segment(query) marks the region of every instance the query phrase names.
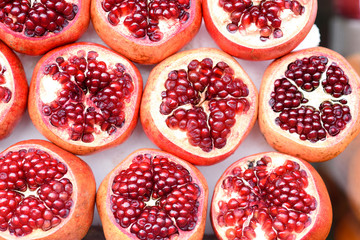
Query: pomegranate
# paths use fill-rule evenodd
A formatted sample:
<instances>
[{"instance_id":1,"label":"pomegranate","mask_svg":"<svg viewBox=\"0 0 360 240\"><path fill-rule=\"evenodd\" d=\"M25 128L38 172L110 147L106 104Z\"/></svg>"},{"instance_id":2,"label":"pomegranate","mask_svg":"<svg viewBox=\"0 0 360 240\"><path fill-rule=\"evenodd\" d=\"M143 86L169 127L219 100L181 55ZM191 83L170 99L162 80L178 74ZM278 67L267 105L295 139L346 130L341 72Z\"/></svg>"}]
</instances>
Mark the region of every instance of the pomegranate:
<instances>
[{"instance_id":1,"label":"pomegranate","mask_svg":"<svg viewBox=\"0 0 360 240\"><path fill-rule=\"evenodd\" d=\"M30 87L29 108L29 114L34 124L43 135L59 146L75 154L87 154L120 144L128 138L137 124L142 88L142 78L136 67L129 61L111 50L99 45L90 43L77 43L58 48L46 54L37 64L34 71Z\"/></svg>"},{"instance_id":2,"label":"pomegranate","mask_svg":"<svg viewBox=\"0 0 360 240\"><path fill-rule=\"evenodd\" d=\"M102 182L98 190L96 204L102 223L106 239L183 239L194 240L203 238L208 200L208 187L205 179L199 170L190 164L168 153L153 149L141 149L132 153L110 172Z\"/></svg>"},{"instance_id":3,"label":"pomegranate","mask_svg":"<svg viewBox=\"0 0 360 240\"><path fill-rule=\"evenodd\" d=\"M333 158L343 151L359 132L360 128L359 116L360 112L359 105L360 99L360 81L359 77L343 57L332 50L319 47L295 52L274 61L265 71L260 89L259 126L269 144L278 151L297 156L312 162L325 161Z\"/></svg>"},{"instance_id":4,"label":"pomegranate","mask_svg":"<svg viewBox=\"0 0 360 240\"><path fill-rule=\"evenodd\" d=\"M214 230L219 239L285 239L289 240L302 239L322 240L326 238L330 230L332 219L332 211L330 199L325 185L321 177L311 165L305 161L291 156L275 152L257 154L240 159L227 168L216 184L211 204L211 219Z\"/></svg>"},{"instance_id":5,"label":"pomegranate","mask_svg":"<svg viewBox=\"0 0 360 240\"><path fill-rule=\"evenodd\" d=\"M152 141L162 149L190 162L199 165L210 165L220 161L231 155L237 148L250 131L255 122L257 115L257 90L249 77L235 59L219 50L208 48L197 49L181 52L168 58L156 66L150 73L143 95L140 113L141 121L146 134Z\"/></svg>"},{"instance_id":6,"label":"pomegranate","mask_svg":"<svg viewBox=\"0 0 360 240\"><path fill-rule=\"evenodd\" d=\"M202 17L200 0L152 0L148 1L144 0L121 0L117 1L111 0L92 0L91 5L91 17L95 29L103 41L115 50L133 61L143 64L153 64L157 63L176 52L189 42L196 34L200 27Z\"/></svg>"},{"instance_id":7,"label":"pomegranate","mask_svg":"<svg viewBox=\"0 0 360 240\"><path fill-rule=\"evenodd\" d=\"M72 239L82 239L86 234L92 222L94 209L96 187L94 177L90 168L84 161L73 155L44 140L27 140L15 144L4 151L0 155L0 167L1 171L0 186L0 239L34 239L49 240Z\"/></svg>"},{"instance_id":8,"label":"pomegranate","mask_svg":"<svg viewBox=\"0 0 360 240\"><path fill-rule=\"evenodd\" d=\"M0 42L0 139L7 137L12 131L21 118L26 108L28 91L28 87L26 78L23 66L17 55L12 52L6 45Z\"/></svg>"},{"instance_id":9,"label":"pomegranate","mask_svg":"<svg viewBox=\"0 0 360 240\"><path fill-rule=\"evenodd\" d=\"M205 24L209 33L222 50L236 57L249 60L267 60L277 58L284 55L294 49L306 36L309 32L315 21L317 10L317 0L258 0L254 1L250 0L203 0L203 12Z\"/></svg>"},{"instance_id":10,"label":"pomegranate","mask_svg":"<svg viewBox=\"0 0 360 240\"><path fill-rule=\"evenodd\" d=\"M2 0L0 2L0 39L13 49L19 52L31 55L40 55L58 46L75 41L81 37L88 27L90 19L90 0Z\"/></svg>"},{"instance_id":11,"label":"pomegranate","mask_svg":"<svg viewBox=\"0 0 360 240\"><path fill-rule=\"evenodd\" d=\"M355 216L360 223L360 189L359 191L360 177L358 172L360 169L360 164L359 160L360 156L360 152L358 150L350 159L347 167L347 171L345 171L345 173L347 177L346 186L347 194L352 212Z\"/></svg>"}]
</instances>

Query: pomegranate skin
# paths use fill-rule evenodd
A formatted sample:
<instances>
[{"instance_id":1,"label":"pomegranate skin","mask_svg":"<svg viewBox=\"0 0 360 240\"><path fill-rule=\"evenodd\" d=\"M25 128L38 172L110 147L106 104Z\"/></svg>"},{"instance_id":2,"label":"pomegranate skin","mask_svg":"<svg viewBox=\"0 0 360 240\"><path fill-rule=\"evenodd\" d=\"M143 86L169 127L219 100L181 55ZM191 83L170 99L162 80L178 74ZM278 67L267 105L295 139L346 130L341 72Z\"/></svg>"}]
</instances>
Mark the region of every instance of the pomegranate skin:
<instances>
[{"instance_id":1,"label":"pomegranate skin","mask_svg":"<svg viewBox=\"0 0 360 240\"><path fill-rule=\"evenodd\" d=\"M259 123L260 129L269 144L278 151L298 157L311 162L320 162L329 160L335 157L345 150L349 143L359 134L360 128L360 114L359 103L360 79L354 70L344 57L332 50L321 47L317 47L294 52L289 54L272 62L265 71L260 89L259 100ZM305 57L315 56L313 55L326 56L331 62L335 62L344 72L348 77L352 90L351 95L345 95L341 98L349 98L347 103L350 107L351 111L351 120L341 132L334 137L328 137L324 140L320 140L314 143L307 140L303 141L299 139L299 135L282 130L275 122L274 112L269 103L271 90L272 92L274 88L274 81L284 75L288 65L297 59L301 59ZM320 79L320 83L326 78L325 73ZM313 95L312 98L319 98ZM327 98L332 99L330 95ZM317 108L320 106L312 106Z\"/></svg>"},{"instance_id":2,"label":"pomegranate skin","mask_svg":"<svg viewBox=\"0 0 360 240\"><path fill-rule=\"evenodd\" d=\"M94 176L90 167L82 160L76 156L62 149L47 141L43 140L32 139L19 142L11 146L2 152L1 155L6 152L27 148L36 148L47 152L51 155L54 156L64 163L73 177L71 181L74 190L73 194L74 204L70 213L59 225L45 232L41 230L34 231L30 234L23 237L16 237L6 232L0 232L0 239L4 240L13 239L51 240L61 240L65 239L74 240L82 239L87 233L92 223L95 203L96 185Z\"/></svg>"},{"instance_id":3,"label":"pomegranate skin","mask_svg":"<svg viewBox=\"0 0 360 240\"><path fill-rule=\"evenodd\" d=\"M248 164L265 157L271 157L274 167L278 166L286 160L290 160L299 164L301 169L305 170L312 185L308 187L310 191L318 196L317 200L316 209L317 213L311 221L311 229L307 230L305 227L306 233L301 233L301 236L296 236L296 232L295 235L297 240L321 240L326 239L331 229L333 213L330 198L325 183L317 171L307 161L288 155L276 152L265 152L263 153L259 153L244 157L231 164L224 172L217 182L215 186L211 204L210 215L211 222L216 235L219 240L224 240L228 238L222 238L224 229L219 226L216 218L217 214L216 206L217 200L221 199L221 200L232 197L220 195L220 188L222 191L222 184L225 178L229 176L234 175L232 171L234 168L239 167L243 169L250 169ZM262 234L259 239L263 239ZM261 232L260 228L258 232Z\"/></svg>"},{"instance_id":4,"label":"pomegranate skin","mask_svg":"<svg viewBox=\"0 0 360 240\"><path fill-rule=\"evenodd\" d=\"M7 67L11 68L6 70L12 73L13 79L6 79L9 81L13 81L12 98L14 100L10 100L10 106L4 105L7 109L1 114L0 119L0 139L7 138L20 120L24 113L26 109L27 103L28 90L28 86L24 69L22 64L20 60L14 52L8 47L0 41L0 52L6 59L8 63Z\"/></svg>"},{"instance_id":5,"label":"pomegranate skin","mask_svg":"<svg viewBox=\"0 0 360 240\"><path fill-rule=\"evenodd\" d=\"M66 150L72 153L82 155L90 154L95 152L104 150L120 144L126 140L132 133L137 124L142 91L142 78L140 73L133 63L111 50L101 45L88 42L78 42L57 48L49 52L41 58L35 67L30 86L30 90L28 106L30 117L36 127L44 136L57 145ZM49 123L45 123L43 116L40 110L39 95L38 77L43 75L45 64L43 64L51 59L55 63L55 58L63 54L67 54L74 48L79 50L82 49L99 51L99 56L106 54L106 56L112 54L116 55L116 59L120 59L122 64L123 64L130 69L127 69L132 77L134 82L134 90L131 105L126 111L133 112L125 115L128 116L126 123L121 129L121 134L117 134L115 138L107 138L100 141L89 144L79 144L73 141L69 138L55 133L49 129Z\"/></svg>"},{"instance_id":6,"label":"pomegranate skin","mask_svg":"<svg viewBox=\"0 0 360 240\"><path fill-rule=\"evenodd\" d=\"M138 39L120 30L118 30L110 24L101 5L102 1L98 0L91 0L91 19L96 31L102 40L110 47L132 61L142 64L154 64L158 63L167 57L173 54L179 50L189 42L190 42L197 33L199 31L202 19L201 4L201 0L190 0L191 4L190 17L185 24L158 42L150 41L148 38L144 39Z\"/></svg>"},{"instance_id":7,"label":"pomegranate skin","mask_svg":"<svg viewBox=\"0 0 360 240\"><path fill-rule=\"evenodd\" d=\"M203 0L202 4L203 10L203 14L205 25L210 35L221 49L229 54L242 59L258 61L265 60L269 60L277 58L282 56L288 53L294 49L304 40L306 36L309 32L315 21L317 13L317 0L311 0L311 4L309 6L311 12L308 20L304 26L300 29L298 31L295 36L291 36L285 41L280 41L276 43L269 43L269 46L257 47L249 47L245 41L241 42L237 42L226 37L219 28L215 25L216 19L216 13L212 13L211 10L212 0ZM225 24L220 26L225 29L222 31L227 31ZM259 37L258 35L254 35L254 37ZM266 40L271 42L273 40Z\"/></svg>"},{"instance_id":8,"label":"pomegranate skin","mask_svg":"<svg viewBox=\"0 0 360 240\"><path fill-rule=\"evenodd\" d=\"M179 239L198 240L203 239L205 228L206 217L208 201L208 186L205 178L196 167L168 153L154 149L140 149L133 152L117 165L103 180L100 185L96 195L96 206L100 216L105 237L107 239L137 240L138 238L127 230L122 230L118 225L111 210L111 204L110 197L112 190L111 188L115 177L122 170L128 168L134 157L140 154L149 154L153 156L159 155L169 159L171 161L181 165L190 172L194 182L195 182L199 185L202 192L198 215L198 222L193 230L189 231L180 231ZM174 239L177 239L176 235Z\"/></svg>"},{"instance_id":9,"label":"pomegranate skin","mask_svg":"<svg viewBox=\"0 0 360 240\"><path fill-rule=\"evenodd\" d=\"M258 94L255 86L252 82L250 78L234 58L220 50L211 48L201 48L180 52L168 58L157 65L150 73L144 92L140 109L140 119L144 130L147 136L161 149L177 156L196 165L211 165L219 162L232 155L249 133L254 125L258 114ZM229 65L235 72L234 77L240 78L247 86L249 94L246 98L250 103L249 110L236 116L236 124L231 128L231 132L228 136L226 145L222 148L218 149L213 148L210 152L205 152L201 149L193 146L189 143L188 137L184 137L177 132L169 129L166 125L164 120L164 124L159 124L162 116L159 111L161 92L160 86L164 84L168 73L173 70L184 69L191 60L196 59L200 61L205 58L209 58L214 61L214 65L218 62L222 61Z\"/></svg>"}]
</instances>

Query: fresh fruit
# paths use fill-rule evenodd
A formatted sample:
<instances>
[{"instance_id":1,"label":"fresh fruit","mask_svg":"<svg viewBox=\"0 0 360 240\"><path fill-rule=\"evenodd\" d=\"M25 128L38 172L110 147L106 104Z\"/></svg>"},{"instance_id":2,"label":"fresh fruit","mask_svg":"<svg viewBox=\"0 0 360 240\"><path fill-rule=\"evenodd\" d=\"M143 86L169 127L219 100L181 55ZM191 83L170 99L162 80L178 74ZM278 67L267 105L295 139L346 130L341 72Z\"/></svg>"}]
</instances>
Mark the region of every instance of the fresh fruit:
<instances>
[{"instance_id":1,"label":"fresh fruit","mask_svg":"<svg viewBox=\"0 0 360 240\"><path fill-rule=\"evenodd\" d=\"M347 166L347 172L345 172L347 175L346 188L347 194L352 212L359 222L360 222L360 191L359 187L360 181L360 177L358 172L360 169L360 153L358 150L352 157L349 162Z\"/></svg>"},{"instance_id":2,"label":"fresh fruit","mask_svg":"<svg viewBox=\"0 0 360 240\"><path fill-rule=\"evenodd\" d=\"M92 0L91 5L91 17L95 29L98 34L105 43L118 52L133 61L143 64L153 64L157 63L181 49L184 46L196 35L200 27L202 17L201 8L201 0L152 0L148 1L142 0L122 0L118 1L110 0Z\"/></svg>"},{"instance_id":3,"label":"fresh fruit","mask_svg":"<svg viewBox=\"0 0 360 240\"><path fill-rule=\"evenodd\" d=\"M300 157L311 162L324 161L331 159L340 154L359 132L360 128L359 116L360 112L360 81L359 77L343 57L334 51L324 48L318 47L295 52L274 61L265 71L260 89L259 108L259 126L269 144L278 151Z\"/></svg>"},{"instance_id":4,"label":"fresh fruit","mask_svg":"<svg viewBox=\"0 0 360 240\"><path fill-rule=\"evenodd\" d=\"M234 56L249 60L267 60L280 57L293 50L306 37L314 23L317 12L317 0L263 0L259 1L243 0L203 0L203 12L205 24L209 33L222 50Z\"/></svg>"},{"instance_id":5,"label":"fresh fruit","mask_svg":"<svg viewBox=\"0 0 360 240\"><path fill-rule=\"evenodd\" d=\"M23 115L25 111L27 102L28 88L27 82L23 66L17 55L12 52L6 45L0 42L0 139L7 137L12 131Z\"/></svg>"},{"instance_id":6,"label":"fresh fruit","mask_svg":"<svg viewBox=\"0 0 360 240\"><path fill-rule=\"evenodd\" d=\"M257 115L257 90L248 76L235 59L218 49L202 48L182 52L172 56L157 65L150 73L143 95L140 113L141 121L146 134L152 141L162 149L190 162L199 165L209 165L220 161L231 155L250 131L255 122Z\"/></svg>"},{"instance_id":7,"label":"fresh fruit","mask_svg":"<svg viewBox=\"0 0 360 240\"><path fill-rule=\"evenodd\" d=\"M100 45L89 43L75 43L54 50L46 54L37 64L34 71L30 87L29 106L29 114L34 124L43 135L59 146L75 154L87 154L120 144L128 138L137 124L142 88L142 78L136 67L128 60L114 52Z\"/></svg>"},{"instance_id":8,"label":"fresh fruit","mask_svg":"<svg viewBox=\"0 0 360 240\"><path fill-rule=\"evenodd\" d=\"M106 239L176 239L199 240L203 239L208 201L208 187L205 179L199 170L190 164L168 153L153 149L141 149L132 153L110 172L102 182L98 190L96 204L102 223Z\"/></svg>"},{"instance_id":9,"label":"fresh fruit","mask_svg":"<svg viewBox=\"0 0 360 240\"><path fill-rule=\"evenodd\" d=\"M257 154L240 159L227 168L216 184L211 205L211 219L213 228L218 238L222 240L229 239L292 239L303 240L307 239L316 240L325 240L329 232L332 221L332 211L330 199L325 185L321 177L311 165L305 161L291 156L275 152Z\"/></svg>"},{"instance_id":10,"label":"fresh fruit","mask_svg":"<svg viewBox=\"0 0 360 240\"><path fill-rule=\"evenodd\" d=\"M28 140L14 144L0 154L0 210L0 239L39 239L43 240L82 239L86 234L91 225L93 217L96 189L94 176L90 168L84 161L73 155L44 140Z\"/></svg>"},{"instance_id":11,"label":"fresh fruit","mask_svg":"<svg viewBox=\"0 0 360 240\"><path fill-rule=\"evenodd\" d=\"M0 3L0 39L13 49L19 52L31 55L40 55L58 46L75 41L87 30L90 19L90 0L10 0L2 0Z\"/></svg>"}]
</instances>

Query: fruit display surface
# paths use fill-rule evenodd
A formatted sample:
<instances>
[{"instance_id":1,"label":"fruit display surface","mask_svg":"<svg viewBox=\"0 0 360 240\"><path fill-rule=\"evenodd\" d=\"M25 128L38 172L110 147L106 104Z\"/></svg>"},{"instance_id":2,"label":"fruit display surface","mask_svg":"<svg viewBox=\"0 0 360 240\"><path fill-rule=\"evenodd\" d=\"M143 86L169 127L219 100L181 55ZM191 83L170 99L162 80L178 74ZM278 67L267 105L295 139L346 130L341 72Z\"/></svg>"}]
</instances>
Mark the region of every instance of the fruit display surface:
<instances>
[{"instance_id":1,"label":"fruit display surface","mask_svg":"<svg viewBox=\"0 0 360 240\"><path fill-rule=\"evenodd\" d=\"M133 133L126 142L116 147L94 154L80 157L90 165L94 173L97 185L98 186L108 173L127 156L136 149L143 148L158 148L145 134L139 120ZM235 161L245 156L261 152L274 150L267 144L260 130L257 122L254 127L238 149L229 157L223 161L214 165L208 166L200 166L198 167L205 177L208 183L209 189L209 193L212 194L215 185L218 179L225 169ZM0 149L2 150L16 142L30 138L45 139L36 129L30 119L27 111L16 128L10 136L0 142ZM257 88L259 89L263 73L271 61L262 61L256 62L241 60L237 59L246 72L247 72ZM202 47L211 47L218 48L207 32L203 23L199 32L193 40L181 50L187 50ZM28 82L30 82L32 72L40 56L37 57L18 54L24 65ZM317 46L320 40L318 29L315 25L308 36L299 47L306 48ZM89 28L79 41L89 41L105 45L103 41L99 38L91 24ZM145 84L153 65L146 66L137 64L143 78ZM207 214L207 218L205 234L213 234L213 230L210 223L209 214ZM347 155L351 155L352 143L350 147L336 158L343 158ZM100 219L96 212L95 215L93 225L100 225Z\"/></svg>"}]
</instances>

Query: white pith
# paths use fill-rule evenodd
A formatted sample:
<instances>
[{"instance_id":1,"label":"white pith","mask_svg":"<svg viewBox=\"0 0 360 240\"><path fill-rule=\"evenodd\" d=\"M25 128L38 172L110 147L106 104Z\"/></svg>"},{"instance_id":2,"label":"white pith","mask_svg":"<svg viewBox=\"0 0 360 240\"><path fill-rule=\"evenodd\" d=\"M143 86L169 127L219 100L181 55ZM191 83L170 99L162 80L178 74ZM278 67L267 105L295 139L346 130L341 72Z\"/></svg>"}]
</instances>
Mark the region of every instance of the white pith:
<instances>
[{"instance_id":1,"label":"white pith","mask_svg":"<svg viewBox=\"0 0 360 240\"><path fill-rule=\"evenodd\" d=\"M105 62L109 71L116 68L115 63L121 63L125 68L125 73L128 73L132 77L134 89L131 95L130 99L124 101L125 123L121 128L117 128L115 134L109 135L106 131L102 131L100 126L94 124L94 141L90 143L84 143L82 140L74 141L70 139L70 128L54 127L50 122L48 117L41 114L44 123L51 131L51 132L74 145L101 146L113 141L120 136L122 132L126 131L133 118L134 106L136 104L137 92L139 87L137 83L137 77L130 63L124 61L124 59L118 56L109 50L95 46L90 45L88 46L83 46L79 46L66 48L49 57L42 65L44 67L48 64L54 64L57 57L62 56L66 62L69 57L77 54L81 54L85 53L85 59L89 51L96 51L99 55L96 59L98 62L103 61ZM37 109L40 113L42 110L43 103L49 103L57 98L57 94L62 88L61 84L55 80L53 80L51 75L46 75L41 71L39 71L37 77L38 84L36 86ZM88 98L90 95L88 91L86 94L82 94L82 99L87 99L81 103L84 105L85 112L88 107L94 107L96 111L101 113L101 110ZM75 84L75 77L71 76L70 80ZM70 119L68 126L71 126L72 121Z\"/></svg>"},{"instance_id":2,"label":"white pith","mask_svg":"<svg viewBox=\"0 0 360 240\"><path fill-rule=\"evenodd\" d=\"M153 84L153 88L150 92L151 92L150 102L147 106L149 107L148 111L156 127L169 141L191 153L204 157L213 157L220 156L226 152L230 151L235 148L239 141L248 130L251 124L252 116L256 110L254 99L256 99L256 89L253 88L253 84L248 80L246 73L236 65L236 61L232 59L227 59L223 56L217 53L213 52L210 53L205 50L190 53L183 57L174 59L162 69L156 79L156 84ZM236 122L234 126L230 128L230 132L228 136L226 145L222 149L214 148L209 152L203 151L200 147L191 145L188 140L187 131L169 129L166 123L166 119L173 114L166 115L160 114L160 105L162 101L161 92L166 91L164 84L168 77L168 74L173 70L187 69L188 64L194 59L201 61L206 58L210 58L213 62L213 67L219 62L223 61L229 65L234 71L234 78L240 78L249 89L249 96L243 97L249 101L249 110L245 113L238 113L235 118ZM204 112L209 116L209 112L208 100L197 105L203 107ZM179 107L173 110L182 108L185 109L189 109L193 107L190 103ZM231 96L227 96L226 98L231 98Z\"/></svg>"},{"instance_id":3,"label":"white pith","mask_svg":"<svg viewBox=\"0 0 360 240\"><path fill-rule=\"evenodd\" d=\"M48 153L52 158L56 159L65 164L68 168L66 174L59 179L68 178L72 184L73 192L71 196L71 200L73 201L73 205L70 209L69 215L65 218L58 217L61 219L60 224L46 231L39 229L35 229L29 234L22 237L17 237L8 231L1 232L1 237L10 240L17 240L21 239L25 240L34 239L32 240L41 239L45 237L49 236L63 227L68 221L72 216L75 210L77 203L77 197L78 187L76 183L75 178L73 174L61 156L51 151L36 144L25 144L27 145L16 146L8 150L7 152L11 151L15 152L24 149L29 149L34 148L42 150ZM39 199L37 192L40 187L33 191L28 189L25 191L13 191L24 195L23 199L31 195L36 197ZM7 153L2 153L3 156Z\"/></svg>"},{"instance_id":4,"label":"white pith","mask_svg":"<svg viewBox=\"0 0 360 240\"><path fill-rule=\"evenodd\" d=\"M0 50L0 64L2 67L3 69L5 66L6 70L3 75L3 76L5 83L1 84L0 83L0 87L4 87L8 88L11 92L11 97L10 101L6 103L0 100L0 119L8 113L10 106L12 106L12 105L14 101L14 91L15 87L14 82L14 77L12 71L12 69L3 53Z\"/></svg>"},{"instance_id":5,"label":"white pith","mask_svg":"<svg viewBox=\"0 0 360 240\"><path fill-rule=\"evenodd\" d=\"M317 201L317 205L315 210L307 214L311 219L311 224L304 229L301 233L291 232L296 235L296 239L302 239L311 230L318 219L320 205L319 198L319 194L315 184L315 181L308 169L304 164L297 160L295 160L300 166L300 170L305 170L307 174L308 178L308 187L304 188L305 192L310 195L314 197ZM220 201L228 202L232 198L236 198L240 196L238 193L231 192L231 195L221 187L222 181L228 176L233 176L232 171L236 164L234 164L226 170L218 182L215 187L216 190L214 194L212 203L211 207L212 217L212 221L217 224L217 218L219 214L220 210L218 203ZM284 164L286 160L290 160L294 161L294 159L289 156L286 158L277 153L272 153L268 155L273 161L267 166L267 172L271 173L275 168L280 166ZM255 156L246 158L240 163L235 166L240 168L244 171L248 168L247 164L252 161L260 160L262 156L260 154ZM257 224L257 227L254 229L256 233L256 240L263 240L267 239L265 233L261 228L261 224ZM235 227L220 226L216 228L216 232L223 238L221 239L226 239L226 233L227 229ZM244 223L242 229L248 226L250 220L253 215L253 212ZM278 232L274 229L273 229L276 233ZM245 181L242 183L246 183Z\"/></svg>"},{"instance_id":6,"label":"white pith","mask_svg":"<svg viewBox=\"0 0 360 240\"><path fill-rule=\"evenodd\" d=\"M219 4L219 0L208 0L207 6L212 14L211 18L218 31L228 39L233 42L242 45L255 49L267 47L276 46L286 42L290 40L294 36L302 30L306 24L309 18L312 11L311 9L311 2L314 0L297 0L302 6L306 6L303 14L296 16L291 10L287 9L281 12L279 17L282 21L280 29L281 29L283 33L283 37L278 38L274 38L272 33L268 40L264 41L260 40L259 28L253 23L244 31L237 31L234 33L230 33L227 29L227 25L231 22L230 17L230 13L226 12ZM256 1L252 1L254 6L258 6L261 1L257 0Z\"/></svg>"}]
</instances>

